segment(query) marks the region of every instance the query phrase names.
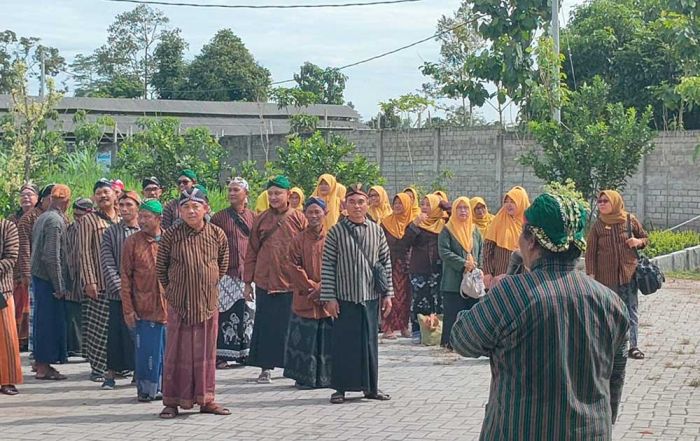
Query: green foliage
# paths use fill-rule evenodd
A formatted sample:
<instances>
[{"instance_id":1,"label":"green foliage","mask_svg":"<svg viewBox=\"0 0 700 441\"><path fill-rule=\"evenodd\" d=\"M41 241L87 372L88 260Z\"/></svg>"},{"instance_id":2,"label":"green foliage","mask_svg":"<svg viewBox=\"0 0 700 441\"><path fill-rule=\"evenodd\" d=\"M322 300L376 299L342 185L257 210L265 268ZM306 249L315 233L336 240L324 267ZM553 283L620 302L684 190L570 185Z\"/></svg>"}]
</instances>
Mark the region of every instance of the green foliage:
<instances>
[{"instance_id":1,"label":"green foliage","mask_svg":"<svg viewBox=\"0 0 700 441\"><path fill-rule=\"evenodd\" d=\"M472 0L472 10L475 15L485 17L479 21L478 30L482 38L489 42L489 46L478 54L470 63L474 76L478 81L495 84L496 92L492 95L497 101L502 123L502 107L508 96L517 104L524 102L529 94L529 82L532 77L533 60L531 55L536 32L552 19L550 4L541 0L513 0L505 1L483 0Z\"/></svg>"},{"instance_id":2,"label":"green foliage","mask_svg":"<svg viewBox=\"0 0 700 441\"><path fill-rule=\"evenodd\" d=\"M318 131L309 137L292 136L288 138L287 146L278 149L279 160L275 162L274 167L287 176L294 185L302 188L307 195L311 194L315 187L318 176L325 173L329 173L335 176L342 183L353 183L360 182L364 184L379 185L383 184L384 180L381 176L379 167L362 156L354 153L356 147L344 138L333 134L328 143L322 134Z\"/></svg>"},{"instance_id":3,"label":"green foliage","mask_svg":"<svg viewBox=\"0 0 700 441\"><path fill-rule=\"evenodd\" d=\"M182 94L179 92L185 88L187 80L187 73L188 65L184 59L184 53L188 45L181 36L179 28L172 31L164 31L154 53L156 69L151 79L151 84L159 98L164 99L180 99Z\"/></svg>"},{"instance_id":4,"label":"green foliage","mask_svg":"<svg viewBox=\"0 0 700 441\"><path fill-rule=\"evenodd\" d=\"M301 66L299 74L294 74L294 79L297 83L298 87L301 91L310 93L317 98L313 103L342 105L344 101L343 95L348 77L336 69L328 67L324 69L310 62L306 62Z\"/></svg>"},{"instance_id":5,"label":"green foliage","mask_svg":"<svg viewBox=\"0 0 700 441\"><path fill-rule=\"evenodd\" d=\"M291 133L300 134L306 134L314 132L317 128L320 122L319 117L313 115L301 114L297 114L299 115L294 115L289 118Z\"/></svg>"},{"instance_id":6,"label":"green foliage","mask_svg":"<svg viewBox=\"0 0 700 441\"><path fill-rule=\"evenodd\" d=\"M431 106L435 104L432 99L415 94L409 93L394 99L379 103L381 114L381 128L405 127L409 127L420 124L422 114ZM415 119L411 118L415 113Z\"/></svg>"},{"instance_id":7,"label":"green foliage","mask_svg":"<svg viewBox=\"0 0 700 441\"><path fill-rule=\"evenodd\" d=\"M203 47L201 53L197 55L190 65L187 87L190 91L186 95L186 99L217 101L256 101L265 99L271 81L269 71L257 63L240 38L229 29L224 29L217 32L213 39Z\"/></svg>"},{"instance_id":8,"label":"green foliage","mask_svg":"<svg viewBox=\"0 0 700 441\"><path fill-rule=\"evenodd\" d=\"M84 96L134 97L137 83L140 97L147 98L149 94L148 87L156 68L155 49L163 35L163 29L169 22L168 17L161 11L146 5L140 5L130 11L124 12L116 16L114 21L107 29L108 36L107 43L99 48L92 54L87 56L80 54L71 65L79 85L77 94Z\"/></svg>"},{"instance_id":9,"label":"green foliage","mask_svg":"<svg viewBox=\"0 0 700 441\"><path fill-rule=\"evenodd\" d=\"M447 191L449 186L449 182L454 178L454 172L449 169L445 169L438 173L438 175L433 179L429 185L431 192L440 191Z\"/></svg>"},{"instance_id":10,"label":"green foliage","mask_svg":"<svg viewBox=\"0 0 700 441\"><path fill-rule=\"evenodd\" d=\"M627 179L635 173L642 156L653 149L652 132L649 128L651 108L639 116L634 108L625 109L621 103L609 104L609 87L597 76L590 85L586 84L570 94L569 99L562 107L562 125L552 120L532 121L529 126L540 148L534 147L520 158L521 164L532 166L536 175L546 182L561 182L570 177L576 184L576 188L590 201L601 188L623 189Z\"/></svg>"},{"instance_id":11,"label":"green foliage","mask_svg":"<svg viewBox=\"0 0 700 441\"><path fill-rule=\"evenodd\" d=\"M668 254L695 246L700 245L700 233L692 231L651 231L649 234L649 245L644 249L644 254L650 257L654 257Z\"/></svg>"},{"instance_id":12,"label":"green foliage","mask_svg":"<svg viewBox=\"0 0 700 441\"><path fill-rule=\"evenodd\" d=\"M654 111L654 124L660 128L700 128L700 109L696 108L687 114L676 88L684 76L698 75L698 61L700 57L700 20L685 0L594 0L583 4L575 9L570 24L562 33L562 49L567 53L564 65L570 87L574 88L577 83L591 82L595 76L599 76L610 85L610 99L614 102L620 102L626 107L633 107L641 114L650 104Z\"/></svg>"},{"instance_id":13,"label":"green foliage","mask_svg":"<svg viewBox=\"0 0 700 441\"><path fill-rule=\"evenodd\" d=\"M538 41L538 45L534 52L536 57L538 68L536 74L537 80L528 80L528 86L530 90L530 95L527 104L526 111L528 115L528 120L533 120L547 119L568 100L569 91L566 85L566 74L560 69L564 56L554 51L554 42L552 38L547 36L542 36ZM560 73L559 78L555 78L555 72L559 67Z\"/></svg>"},{"instance_id":14,"label":"green foliage","mask_svg":"<svg viewBox=\"0 0 700 441\"><path fill-rule=\"evenodd\" d=\"M475 78L473 69L475 58L478 52L485 46L485 41L478 35L474 14L469 4L465 1L452 16L442 16L438 21L436 39L441 45L439 62L425 62L420 68L422 74L430 78L432 82L423 84L423 91L433 98L437 99L446 98L458 100L462 103L455 109L445 108L447 115L447 121L451 121L461 126L468 126L472 124L472 108L483 106L490 95L486 88L484 83ZM458 113L461 118L453 118Z\"/></svg>"},{"instance_id":15,"label":"green foliage","mask_svg":"<svg viewBox=\"0 0 700 441\"><path fill-rule=\"evenodd\" d=\"M179 171L184 168L192 168L197 174L200 182L209 189L218 186L225 151L206 128L190 128L179 134L180 122L175 118L150 119L145 117L137 122L141 130L121 143L117 158L115 174L139 177L157 176L163 185L173 185L179 175Z\"/></svg>"},{"instance_id":16,"label":"green foliage","mask_svg":"<svg viewBox=\"0 0 700 441\"><path fill-rule=\"evenodd\" d=\"M38 37L22 37L10 30L0 31L0 94L9 94L18 79L14 65L21 62L27 68L29 77L38 78L40 74L40 66L42 55L45 61L45 71L48 76L54 77L65 68L65 60L59 53L58 49L41 45Z\"/></svg>"},{"instance_id":17,"label":"green foliage","mask_svg":"<svg viewBox=\"0 0 700 441\"><path fill-rule=\"evenodd\" d=\"M574 181L568 178L563 182L550 182L543 186L543 191L547 193L569 197L581 203L589 212L591 208L590 204L584 195L578 190Z\"/></svg>"}]
</instances>

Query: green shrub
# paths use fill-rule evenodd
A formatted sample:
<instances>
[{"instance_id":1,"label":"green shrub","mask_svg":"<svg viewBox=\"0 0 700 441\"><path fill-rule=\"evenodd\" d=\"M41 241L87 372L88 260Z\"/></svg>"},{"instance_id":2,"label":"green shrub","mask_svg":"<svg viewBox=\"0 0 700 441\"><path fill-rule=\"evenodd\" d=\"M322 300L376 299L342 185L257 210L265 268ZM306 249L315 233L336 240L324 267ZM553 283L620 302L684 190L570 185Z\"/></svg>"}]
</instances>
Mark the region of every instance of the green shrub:
<instances>
[{"instance_id":1,"label":"green shrub","mask_svg":"<svg viewBox=\"0 0 700 441\"><path fill-rule=\"evenodd\" d=\"M643 253L649 257L654 257L668 254L695 246L700 245L700 233L692 231L684 231L680 232L672 231L651 231L649 234L649 244Z\"/></svg>"}]
</instances>

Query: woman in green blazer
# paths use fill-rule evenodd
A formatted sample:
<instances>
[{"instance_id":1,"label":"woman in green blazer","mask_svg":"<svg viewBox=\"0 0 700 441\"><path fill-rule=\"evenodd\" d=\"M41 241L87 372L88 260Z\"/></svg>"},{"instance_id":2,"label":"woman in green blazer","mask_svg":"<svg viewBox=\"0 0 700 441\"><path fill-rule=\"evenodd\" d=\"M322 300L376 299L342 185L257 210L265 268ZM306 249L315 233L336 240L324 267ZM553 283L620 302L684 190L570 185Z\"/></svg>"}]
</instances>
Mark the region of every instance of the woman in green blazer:
<instances>
[{"instance_id":1,"label":"woman in green blazer","mask_svg":"<svg viewBox=\"0 0 700 441\"><path fill-rule=\"evenodd\" d=\"M441 346L450 349L450 336L452 327L460 311L470 309L479 299L464 298L459 294L463 273L481 267L483 240L478 229L474 227L471 216L471 209L469 199L465 197L459 197L452 204L452 214L446 226L438 236L438 249L442 262L442 276L440 289L443 297L443 324Z\"/></svg>"}]
</instances>

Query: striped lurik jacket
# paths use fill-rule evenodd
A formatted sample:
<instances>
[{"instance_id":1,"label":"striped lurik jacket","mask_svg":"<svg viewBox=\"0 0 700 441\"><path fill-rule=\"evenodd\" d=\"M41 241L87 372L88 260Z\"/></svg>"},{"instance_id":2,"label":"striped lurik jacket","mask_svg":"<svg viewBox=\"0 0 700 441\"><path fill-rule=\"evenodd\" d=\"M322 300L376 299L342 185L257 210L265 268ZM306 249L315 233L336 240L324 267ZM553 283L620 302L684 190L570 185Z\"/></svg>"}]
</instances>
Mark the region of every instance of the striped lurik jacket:
<instances>
[{"instance_id":1,"label":"striped lurik jacket","mask_svg":"<svg viewBox=\"0 0 700 441\"><path fill-rule=\"evenodd\" d=\"M14 223L8 220L0 220L0 295L3 295L7 300L12 294L14 285L13 278L13 270L17 262L19 251L19 239L18 230Z\"/></svg>"},{"instance_id":2,"label":"striped lurik jacket","mask_svg":"<svg viewBox=\"0 0 700 441\"><path fill-rule=\"evenodd\" d=\"M541 259L525 274L506 277L470 310L461 312L451 334L452 347L460 354L469 357L490 356L492 376L490 394L480 440L609 440L612 436L612 424L615 420L624 382L629 321L627 308L615 293L574 268L573 264Z\"/></svg>"},{"instance_id":3,"label":"striped lurik jacket","mask_svg":"<svg viewBox=\"0 0 700 441\"><path fill-rule=\"evenodd\" d=\"M105 230L100 247L100 265L104 280L105 286L105 292L107 300L121 301L121 285L120 270L122 250L126 238L139 231L140 227L129 227L124 221L120 221L119 223L112 225Z\"/></svg>"},{"instance_id":4,"label":"striped lurik jacket","mask_svg":"<svg viewBox=\"0 0 700 441\"><path fill-rule=\"evenodd\" d=\"M336 299L356 303L378 299L379 295L375 291L371 264L378 261L384 266L389 284L389 289L385 296L393 298L392 272L390 252L382 227L367 219L363 224L356 224L343 217L328 233L324 247L321 272L321 301L327 301ZM351 235L352 230L359 240L359 244L372 261L368 262L366 258Z\"/></svg>"}]
</instances>

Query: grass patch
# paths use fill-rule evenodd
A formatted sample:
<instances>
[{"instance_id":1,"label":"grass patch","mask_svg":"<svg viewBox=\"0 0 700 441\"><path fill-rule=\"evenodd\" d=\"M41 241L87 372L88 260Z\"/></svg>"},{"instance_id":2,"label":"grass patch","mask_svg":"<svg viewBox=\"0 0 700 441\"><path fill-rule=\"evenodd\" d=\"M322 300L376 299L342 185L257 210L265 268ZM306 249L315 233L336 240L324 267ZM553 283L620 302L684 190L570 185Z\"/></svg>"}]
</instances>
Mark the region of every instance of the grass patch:
<instances>
[{"instance_id":1,"label":"grass patch","mask_svg":"<svg viewBox=\"0 0 700 441\"><path fill-rule=\"evenodd\" d=\"M700 387L700 378L695 378L689 382L689 386L693 387L695 388Z\"/></svg>"},{"instance_id":2,"label":"grass patch","mask_svg":"<svg viewBox=\"0 0 700 441\"><path fill-rule=\"evenodd\" d=\"M695 280L700 280L700 271L678 271L674 272L670 272L665 274L668 279L672 279Z\"/></svg>"}]
</instances>

